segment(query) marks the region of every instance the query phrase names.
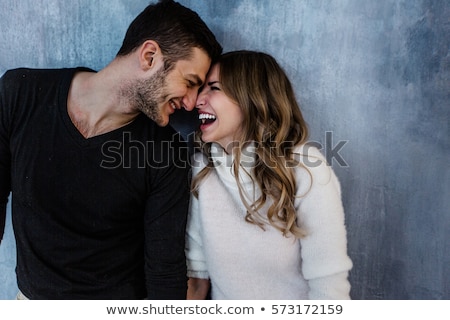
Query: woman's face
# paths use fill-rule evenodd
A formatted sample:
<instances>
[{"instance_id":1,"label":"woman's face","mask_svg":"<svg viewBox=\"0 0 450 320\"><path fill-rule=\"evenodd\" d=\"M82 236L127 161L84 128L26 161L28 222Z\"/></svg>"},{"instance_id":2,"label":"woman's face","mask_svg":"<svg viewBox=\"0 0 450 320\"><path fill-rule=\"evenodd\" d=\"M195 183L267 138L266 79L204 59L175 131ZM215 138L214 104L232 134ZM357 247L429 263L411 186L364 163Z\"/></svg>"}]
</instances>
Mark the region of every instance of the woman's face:
<instances>
[{"instance_id":1,"label":"woman's face","mask_svg":"<svg viewBox=\"0 0 450 320\"><path fill-rule=\"evenodd\" d=\"M232 142L237 140L240 136L241 132L241 126L243 119L243 114L241 108L223 92L222 85L219 81L219 75L220 69L218 64L214 64L211 68L206 78L205 84L198 96L196 106L198 108L199 118L201 121L200 129L202 132L202 138L203 142L215 142L219 144L229 153L232 151Z\"/></svg>"}]
</instances>

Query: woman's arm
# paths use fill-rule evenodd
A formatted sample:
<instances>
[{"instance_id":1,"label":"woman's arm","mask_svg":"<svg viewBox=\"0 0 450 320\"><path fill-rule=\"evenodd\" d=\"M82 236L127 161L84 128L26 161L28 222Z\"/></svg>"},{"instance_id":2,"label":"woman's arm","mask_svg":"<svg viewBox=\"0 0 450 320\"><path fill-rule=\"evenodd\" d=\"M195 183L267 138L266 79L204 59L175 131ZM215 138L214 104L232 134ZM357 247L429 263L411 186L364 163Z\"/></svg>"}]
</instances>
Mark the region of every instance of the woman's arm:
<instances>
[{"instance_id":1,"label":"woman's arm","mask_svg":"<svg viewBox=\"0 0 450 320\"><path fill-rule=\"evenodd\" d=\"M311 148L302 151L309 157L303 161L310 174L301 169L297 170L297 180L300 186L297 194L302 196L297 199L299 220L308 233L305 238L300 239L302 249L302 267L303 275L310 285L309 299L350 299L350 284L348 280L348 273L352 267L352 262L347 253L347 244L344 209L341 198L341 191L339 181L332 168L326 164L326 160L316 148Z\"/></svg>"}]
</instances>

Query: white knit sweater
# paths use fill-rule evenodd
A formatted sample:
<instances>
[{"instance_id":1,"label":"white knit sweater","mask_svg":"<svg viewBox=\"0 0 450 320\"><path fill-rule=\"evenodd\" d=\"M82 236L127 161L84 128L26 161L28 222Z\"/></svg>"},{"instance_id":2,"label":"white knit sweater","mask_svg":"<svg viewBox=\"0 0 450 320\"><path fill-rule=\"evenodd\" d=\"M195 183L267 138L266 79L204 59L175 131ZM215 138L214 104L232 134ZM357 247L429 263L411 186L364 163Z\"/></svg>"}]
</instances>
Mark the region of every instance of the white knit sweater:
<instances>
[{"instance_id":1,"label":"white knit sweater","mask_svg":"<svg viewBox=\"0 0 450 320\"><path fill-rule=\"evenodd\" d=\"M253 299L257 300L296 299L349 299L350 285L347 278L353 264L347 254L346 234L339 182L330 166L326 165L325 161L319 150L311 146L303 146L296 149L302 163L308 168L309 172L301 167L296 168L297 190L295 204L298 220L306 229L308 235L300 240L285 237L276 229L267 225L265 231L256 225L244 221L246 210L239 196L238 189L230 166L232 157L217 151L213 156L216 166L209 176L202 181L199 190L199 198L191 197L191 208L188 222L186 251L189 277L210 278L212 285L212 299ZM260 191L254 190L254 186L246 171L251 172L252 157L250 152L246 152L251 158L244 159L246 169L240 168L240 178L249 196L257 196ZM194 156L193 175L197 174L206 164L204 156L198 154ZM214 144L215 150L221 149Z\"/></svg>"}]
</instances>

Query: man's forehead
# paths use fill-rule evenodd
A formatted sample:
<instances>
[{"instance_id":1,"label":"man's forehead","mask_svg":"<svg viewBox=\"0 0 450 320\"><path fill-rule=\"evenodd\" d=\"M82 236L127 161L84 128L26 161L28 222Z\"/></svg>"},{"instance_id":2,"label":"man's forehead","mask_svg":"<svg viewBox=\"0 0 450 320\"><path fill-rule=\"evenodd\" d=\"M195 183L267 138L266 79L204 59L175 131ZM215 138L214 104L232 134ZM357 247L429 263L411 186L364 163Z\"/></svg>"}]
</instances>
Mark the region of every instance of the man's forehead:
<instances>
[{"instance_id":1,"label":"man's forehead","mask_svg":"<svg viewBox=\"0 0 450 320\"><path fill-rule=\"evenodd\" d=\"M198 48L194 48L193 53L188 59L180 60L177 63L177 67L181 71L185 78L198 84L203 84L211 64L211 60L207 54L202 50Z\"/></svg>"}]
</instances>

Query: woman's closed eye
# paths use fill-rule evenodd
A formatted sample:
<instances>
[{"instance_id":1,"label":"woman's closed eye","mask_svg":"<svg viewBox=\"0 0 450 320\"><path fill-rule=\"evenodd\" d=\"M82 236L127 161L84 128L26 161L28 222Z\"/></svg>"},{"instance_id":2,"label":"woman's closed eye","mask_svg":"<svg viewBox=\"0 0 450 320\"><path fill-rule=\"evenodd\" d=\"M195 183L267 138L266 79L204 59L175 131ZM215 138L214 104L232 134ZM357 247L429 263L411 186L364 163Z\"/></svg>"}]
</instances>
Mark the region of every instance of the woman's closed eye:
<instances>
[{"instance_id":1,"label":"woman's closed eye","mask_svg":"<svg viewBox=\"0 0 450 320\"><path fill-rule=\"evenodd\" d=\"M217 81L211 81L207 83L207 84L210 89L210 90L214 91L215 90L219 90L219 91L221 90L219 86L216 85L220 83Z\"/></svg>"}]
</instances>

